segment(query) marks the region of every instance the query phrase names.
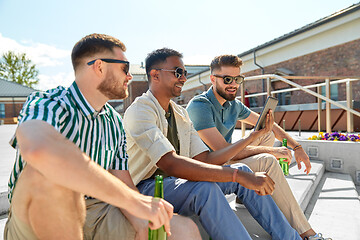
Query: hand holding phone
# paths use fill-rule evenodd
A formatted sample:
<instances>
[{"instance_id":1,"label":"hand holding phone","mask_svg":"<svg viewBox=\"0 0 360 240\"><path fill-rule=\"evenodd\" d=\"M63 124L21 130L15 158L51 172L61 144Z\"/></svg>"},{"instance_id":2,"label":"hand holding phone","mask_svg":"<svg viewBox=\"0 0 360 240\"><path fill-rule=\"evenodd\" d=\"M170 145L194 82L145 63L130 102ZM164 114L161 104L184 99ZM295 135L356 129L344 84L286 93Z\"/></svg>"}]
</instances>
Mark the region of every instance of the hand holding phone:
<instances>
[{"instance_id":1,"label":"hand holding phone","mask_svg":"<svg viewBox=\"0 0 360 240\"><path fill-rule=\"evenodd\" d=\"M273 97L269 96L266 101L265 105L262 112L261 113L255 126L254 131L257 131L261 129L265 128L266 116L270 109L271 111L272 109L272 114L273 114L279 100ZM274 118L274 115L273 116Z\"/></svg>"}]
</instances>

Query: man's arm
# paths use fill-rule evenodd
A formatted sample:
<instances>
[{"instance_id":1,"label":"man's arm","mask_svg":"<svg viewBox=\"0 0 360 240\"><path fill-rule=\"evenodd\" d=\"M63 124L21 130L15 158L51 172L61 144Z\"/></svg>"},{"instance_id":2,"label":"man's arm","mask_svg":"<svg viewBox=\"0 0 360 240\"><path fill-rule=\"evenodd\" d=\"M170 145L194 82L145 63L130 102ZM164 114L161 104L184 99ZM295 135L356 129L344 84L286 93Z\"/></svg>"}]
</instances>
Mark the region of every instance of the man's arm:
<instances>
[{"instance_id":1,"label":"man's arm","mask_svg":"<svg viewBox=\"0 0 360 240\"><path fill-rule=\"evenodd\" d=\"M177 155L173 150L163 155L157 163L157 166L171 176L182 178L192 181L224 182L231 182L233 179L234 169L205 163L195 159L206 159L210 152L202 152L193 159ZM243 171L238 171L235 176L235 181L249 189L255 190L260 195L267 195L273 193L275 183L273 181L266 173L251 173Z\"/></svg>"},{"instance_id":2,"label":"man's arm","mask_svg":"<svg viewBox=\"0 0 360 240\"><path fill-rule=\"evenodd\" d=\"M274 134L277 139L281 141L285 138L287 139L288 146L292 148L294 148L297 146L302 146L288 134L278 125L274 122L273 130ZM301 169L301 162L304 162L306 169L304 170L308 175L311 169L311 164L308 156L305 152L302 147L295 149L295 159L298 165L298 169ZM252 110L251 113L246 119L242 120L244 122L254 126L256 123L259 116L260 115L254 112Z\"/></svg>"},{"instance_id":3,"label":"man's arm","mask_svg":"<svg viewBox=\"0 0 360 240\"><path fill-rule=\"evenodd\" d=\"M55 130L52 126L45 122L40 120L29 120L19 125L16 134L21 154L25 161L54 183L75 191L94 197L120 208L125 208L132 214L140 218L149 220L153 223L150 226L153 230L165 224L166 231L170 233L170 219L173 213L173 207L164 200L154 201L152 197L142 195L126 186L123 182L102 168L94 162L76 146L62 135Z\"/></svg>"},{"instance_id":4,"label":"man's arm","mask_svg":"<svg viewBox=\"0 0 360 240\"><path fill-rule=\"evenodd\" d=\"M235 161L239 160L255 155L263 153L268 153L273 155L277 158L281 158L281 157L290 159L292 158L291 153L288 149L281 147L256 146L248 146L249 141L243 141L248 139L244 138L236 142L243 142L238 148L238 153L231 159ZM231 145L231 143L228 143L217 129L218 128L214 127L198 131L198 133L201 138L212 150L216 151L224 148ZM212 164L222 165L228 162L228 159L221 158L218 162L212 162Z\"/></svg>"}]
</instances>

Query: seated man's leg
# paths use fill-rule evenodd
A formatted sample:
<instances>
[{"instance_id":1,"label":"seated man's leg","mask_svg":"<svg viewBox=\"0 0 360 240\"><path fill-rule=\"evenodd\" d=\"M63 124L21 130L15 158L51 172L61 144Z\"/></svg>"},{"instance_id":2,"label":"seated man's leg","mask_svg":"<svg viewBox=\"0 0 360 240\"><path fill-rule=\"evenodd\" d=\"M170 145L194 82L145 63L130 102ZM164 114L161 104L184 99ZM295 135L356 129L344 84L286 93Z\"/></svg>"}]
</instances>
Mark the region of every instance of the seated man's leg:
<instances>
[{"instance_id":1,"label":"seated man's leg","mask_svg":"<svg viewBox=\"0 0 360 240\"><path fill-rule=\"evenodd\" d=\"M86 220L84 226L84 240L100 240L104 239L113 240L117 239L122 240L134 240L136 232L130 223L122 213L119 208L116 207L97 199L86 199Z\"/></svg>"},{"instance_id":2,"label":"seated man's leg","mask_svg":"<svg viewBox=\"0 0 360 240\"><path fill-rule=\"evenodd\" d=\"M250 213L259 223L272 237L274 239L301 239L299 235L296 230L292 228L282 213L273 200L270 195L264 196L260 196L253 191L246 188L237 183L233 182L228 182L226 183L217 183L220 187L224 194L228 194L235 193L243 202L246 207ZM232 168L237 168L241 171L251 172L250 168L243 164L239 163L231 165Z\"/></svg>"},{"instance_id":3,"label":"seated man's leg","mask_svg":"<svg viewBox=\"0 0 360 240\"><path fill-rule=\"evenodd\" d=\"M172 235L167 239L170 240L188 240L186 239L193 240L200 240L202 239L199 231L197 226L196 225L190 218L181 216L179 215L174 215L170 223L171 223L171 231Z\"/></svg>"},{"instance_id":4,"label":"seated man's leg","mask_svg":"<svg viewBox=\"0 0 360 240\"><path fill-rule=\"evenodd\" d=\"M26 165L19 178L14 189L11 207L11 214L8 219L4 233L5 239L11 240L16 239L77 239L79 240L83 238L82 227L85 217L85 207L83 195L72 191L59 185L53 183L49 181L40 173L29 165Z\"/></svg>"},{"instance_id":5,"label":"seated man's leg","mask_svg":"<svg viewBox=\"0 0 360 240\"><path fill-rule=\"evenodd\" d=\"M305 233L307 231L311 229L311 227L306 218L303 212L295 198L288 184L280 166L278 162L274 156L270 154L259 154L242 160L241 163L243 163L250 167L251 170L255 172L267 172L270 177L272 178L275 183L275 189L272 197L275 202L283 213L289 222L291 226L297 230L299 234Z\"/></svg>"},{"instance_id":6,"label":"seated man's leg","mask_svg":"<svg viewBox=\"0 0 360 240\"><path fill-rule=\"evenodd\" d=\"M174 206L174 212L184 216L190 216L195 215L199 216L200 221L207 232L213 239L251 239L251 238L242 224L230 207L224 195L216 183L202 182L193 182L182 179L178 179L173 177L168 177L164 179L164 198ZM140 192L146 195L153 195L154 189L154 181L150 179L140 182L137 186Z\"/></svg>"},{"instance_id":7,"label":"seated man's leg","mask_svg":"<svg viewBox=\"0 0 360 240\"><path fill-rule=\"evenodd\" d=\"M275 136L273 132L272 131L254 140L250 145L251 146L270 146L270 147L274 146L275 140ZM249 132L248 134L250 134Z\"/></svg>"},{"instance_id":8,"label":"seated man's leg","mask_svg":"<svg viewBox=\"0 0 360 240\"><path fill-rule=\"evenodd\" d=\"M84 239L87 240L134 240L136 233L131 224L117 207L111 205L96 199L87 199L86 202L87 213L84 228ZM169 240L177 240L188 239L201 240L201 237L196 225L191 219L175 215L174 216L171 221L171 230L172 234Z\"/></svg>"}]
</instances>

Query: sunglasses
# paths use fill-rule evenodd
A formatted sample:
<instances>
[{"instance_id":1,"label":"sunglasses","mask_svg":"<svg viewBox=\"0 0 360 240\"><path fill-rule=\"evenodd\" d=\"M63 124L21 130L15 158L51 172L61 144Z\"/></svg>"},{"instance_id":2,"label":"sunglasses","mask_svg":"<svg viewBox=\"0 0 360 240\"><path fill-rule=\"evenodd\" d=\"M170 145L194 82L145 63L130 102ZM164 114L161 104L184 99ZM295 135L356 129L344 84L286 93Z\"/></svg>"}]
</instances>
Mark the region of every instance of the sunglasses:
<instances>
[{"instance_id":1,"label":"sunglasses","mask_svg":"<svg viewBox=\"0 0 360 240\"><path fill-rule=\"evenodd\" d=\"M89 66L95 63L96 60L100 60L108 63L121 63L125 64L125 68L123 70L126 75L129 73L129 67L130 63L128 61L113 59L95 59L91 61L86 64L89 65Z\"/></svg>"},{"instance_id":2,"label":"sunglasses","mask_svg":"<svg viewBox=\"0 0 360 240\"><path fill-rule=\"evenodd\" d=\"M178 66L175 70L163 69L154 69L157 70L167 71L174 72L175 77L179 79L183 76L186 78L188 74L187 70L183 69L179 67Z\"/></svg>"},{"instance_id":3,"label":"sunglasses","mask_svg":"<svg viewBox=\"0 0 360 240\"><path fill-rule=\"evenodd\" d=\"M222 78L224 82L224 84L231 84L234 80L236 84L241 84L244 80L244 76L241 75L233 77L231 76L225 76L215 75L216 74L212 75L219 78Z\"/></svg>"}]
</instances>

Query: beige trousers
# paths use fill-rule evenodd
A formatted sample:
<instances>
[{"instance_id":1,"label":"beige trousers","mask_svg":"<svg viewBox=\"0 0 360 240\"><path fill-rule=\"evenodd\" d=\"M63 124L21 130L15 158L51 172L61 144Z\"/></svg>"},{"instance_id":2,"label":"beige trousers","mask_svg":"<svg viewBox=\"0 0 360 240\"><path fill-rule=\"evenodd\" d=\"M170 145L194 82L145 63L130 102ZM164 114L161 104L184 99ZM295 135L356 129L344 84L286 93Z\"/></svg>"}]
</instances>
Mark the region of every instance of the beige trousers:
<instances>
[{"instance_id":1,"label":"beige trousers","mask_svg":"<svg viewBox=\"0 0 360 240\"><path fill-rule=\"evenodd\" d=\"M8 219L5 225L4 232L4 240L25 240L23 239L30 240L36 240L38 239L35 235L31 227L25 223L23 222L14 215L12 211L12 207L10 207L8 218Z\"/></svg>"},{"instance_id":2,"label":"beige trousers","mask_svg":"<svg viewBox=\"0 0 360 240\"><path fill-rule=\"evenodd\" d=\"M272 197L275 202L289 222L292 227L300 234L301 234L311 229L311 227L306 218L303 212L295 198L289 186L277 160L274 156L270 154L265 153L256 155L243 159L237 162L244 163L250 167L254 172L267 172L270 177L272 178L275 183L275 189ZM273 146L275 139L273 132L262 137L253 142L251 145L256 146Z\"/></svg>"},{"instance_id":3,"label":"beige trousers","mask_svg":"<svg viewBox=\"0 0 360 240\"><path fill-rule=\"evenodd\" d=\"M86 219L84 227L84 240L134 240L136 233L132 226L118 208L96 199L86 199ZM4 240L36 240L38 239L30 226L24 223L13 214L10 207L9 215L4 230Z\"/></svg>"}]
</instances>

